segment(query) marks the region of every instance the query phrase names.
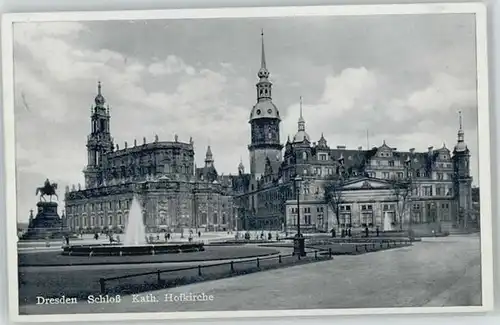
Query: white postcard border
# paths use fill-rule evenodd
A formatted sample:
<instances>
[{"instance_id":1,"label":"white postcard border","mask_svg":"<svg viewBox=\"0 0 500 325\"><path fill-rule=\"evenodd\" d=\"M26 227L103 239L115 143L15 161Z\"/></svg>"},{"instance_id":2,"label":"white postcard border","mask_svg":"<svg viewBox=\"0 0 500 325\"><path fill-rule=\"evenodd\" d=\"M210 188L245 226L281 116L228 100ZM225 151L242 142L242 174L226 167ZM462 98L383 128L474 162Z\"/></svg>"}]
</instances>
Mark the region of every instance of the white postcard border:
<instances>
[{"instance_id":1,"label":"white postcard border","mask_svg":"<svg viewBox=\"0 0 500 325\"><path fill-rule=\"evenodd\" d=\"M486 6L480 2L472 3L447 3L368 5L298 6L292 7L263 7L200 9L154 10L79 12L26 13L5 14L2 18L2 52L4 103L3 115L6 198L7 235L8 295L10 319L17 322L103 321L160 319L210 319L315 316L352 315L406 314L415 313L481 313L493 310L493 252L492 229L490 132L487 48ZM18 287L17 234L13 231L17 228L15 141L14 122L14 85L12 24L18 22L83 21L172 19L243 18L255 18L297 16L348 16L414 14L453 14L467 13L476 14L477 83L479 161L480 204L481 218L481 258L482 306L466 307L432 307L325 309L255 311L197 312L94 314L20 315L19 314Z\"/></svg>"}]
</instances>

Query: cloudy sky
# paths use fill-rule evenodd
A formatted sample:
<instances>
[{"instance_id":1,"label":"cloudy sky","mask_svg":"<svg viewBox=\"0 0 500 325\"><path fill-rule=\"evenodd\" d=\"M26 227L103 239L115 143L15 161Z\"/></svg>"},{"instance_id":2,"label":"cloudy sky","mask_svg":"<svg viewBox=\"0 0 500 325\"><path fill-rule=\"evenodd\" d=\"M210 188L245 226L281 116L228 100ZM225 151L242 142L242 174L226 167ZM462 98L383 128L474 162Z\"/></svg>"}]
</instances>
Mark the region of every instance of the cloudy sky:
<instances>
[{"instance_id":1,"label":"cloudy sky","mask_svg":"<svg viewBox=\"0 0 500 325\"><path fill-rule=\"evenodd\" d=\"M433 15L330 17L295 17L291 18L182 20L36 23L17 23L14 27L15 100L17 155L18 219L25 220L37 201L35 190L47 177L60 184L61 204L65 185L84 183L82 171L87 161L86 138L90 128L89 118L98 80L102 81L103 91L112 111L111 133L121 148L126 140L130 145L135 138L141 143L144 136L151 141L156 133L161 140L172 140L177 133L180 140L194 139L197 164L202 166L207 144L211 145L218 171L227 174L236 172L241 156L248 170L249 113L256 100L255 84L260 63L260 31L264 28L267 62L273 84L273 99L283 116L282 139L295 133L297 126L299 95L303 96L307 132L315 142L323 132L330 146L345 145L352 148L381 145L384 139L391 146L403 150L414 148L425 152L428 146L454 148L458 124L458 111L463 110L466 139L472 154L472 171L476 185L478 177L477 148L477 122L474 15Z\"/></svg>"}]
</instances>

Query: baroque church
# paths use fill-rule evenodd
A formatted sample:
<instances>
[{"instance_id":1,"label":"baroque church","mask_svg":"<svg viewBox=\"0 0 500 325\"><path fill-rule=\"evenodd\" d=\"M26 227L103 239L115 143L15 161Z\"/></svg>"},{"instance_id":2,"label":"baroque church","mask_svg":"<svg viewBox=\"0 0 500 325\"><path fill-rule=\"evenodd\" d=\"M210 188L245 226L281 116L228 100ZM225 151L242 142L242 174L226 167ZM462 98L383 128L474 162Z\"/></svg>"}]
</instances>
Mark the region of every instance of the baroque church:
<instances>
[{"instance_id":1,"label":"baroque church","mask_svg":"<svg viewBox=\"0 0 500 325\"><path fill-rule=\"evenodd\" d=\"M111 134L110 124L111 116L99 82L97 95L92 106L90 119L91 129L87 139L87 150L88 162L84 170L85 184L84 188L80 185L66 188L65 205L67 224L71 230L82 232L92 232L98 230L107 230L120 231L124 229L134 194L141 200L145 226L152 230L173 230L186 227L197 228L204 228L208 230L225 230L234 228L233 209L230 181L227 176L219 176L215 167L214 158L209 145L206 151L204 167L195 167L193 139L183 143L176 135L172 141L160 141L156 135L153 142L147 142L146 138L139 144L135 139L131 146L126 141L122 148L115 144Z\"/></svg>"},{"instance_id":2,"label":"baroque church","mask_svg":"<svg viewBox=\"0 0 500 325\"><path fill-rule=\"evenodd\" d=\"M422 225L437 224L452 228L478 226L478 218L472 207L472 178L470 174L470 153L465 142L461 115L456 146L451 152L445 145L439 148L430 147L424 152L417 152L413 148L403 151L390 147L385 141L380 147L349 149L344 146L330 147L323 135L317 141L312 141L307 131L301 103L296 134L282 145L280 137L281 116L278 107L274 103L262 32L261 65L257 73L256 102L250 112L249 172L240 160L237 175L218 175L210 146L206 150L205 165L199 169L194 165L194 141L181 142L176 135L172 141L160 141L156 135L153 142L142 141L129 146L125 141L123 149L114 144L110 129L110 113L99 82L97 95L91 108L91 130L87 140L88 163L84 171L85 187L66 189L65 202L68 227L76 231L94 231L98 229L123 229L133 195L137 195L142 203L145 223L152 230L188 227L210 230L246 229L295 231L298 222L303 232L328 231L333 228L378 228L382 230L400 229Z\"/></svg>"}]
</instances>

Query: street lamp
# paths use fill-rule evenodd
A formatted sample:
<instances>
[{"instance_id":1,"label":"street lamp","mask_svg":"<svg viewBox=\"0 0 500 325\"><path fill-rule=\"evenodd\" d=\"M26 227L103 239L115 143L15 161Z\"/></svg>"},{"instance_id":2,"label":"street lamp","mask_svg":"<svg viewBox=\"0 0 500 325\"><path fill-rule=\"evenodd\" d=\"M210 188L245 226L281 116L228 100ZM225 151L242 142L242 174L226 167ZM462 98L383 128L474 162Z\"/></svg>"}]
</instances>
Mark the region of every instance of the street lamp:
<instances>
[{"instance_id":1,"label":"street lamp","mask_svg":"<svg viewBox=\"0 0 500 325\"><path fill-rule=\"evenodd\" d=\"M300 256L305 256L305 238L302 236L300 226L300 183L303 179L301 177L297 175L294 180L296 193L297 205L297 233L295 238L294 239L294 255L296 254Z\"/></svg>"},{"instance_id":2,"label":"street lamp","mask_svg":"<svg viewBox=\"0 0 500 325\"><path fill-rule=\"evenodd\" d=\"M297 207L297 237L301 237L302 236L300 226L300 183L302 180L303 179L299 176L296 176L294 180L296 193Z\"/></svg>"}]
</instances>

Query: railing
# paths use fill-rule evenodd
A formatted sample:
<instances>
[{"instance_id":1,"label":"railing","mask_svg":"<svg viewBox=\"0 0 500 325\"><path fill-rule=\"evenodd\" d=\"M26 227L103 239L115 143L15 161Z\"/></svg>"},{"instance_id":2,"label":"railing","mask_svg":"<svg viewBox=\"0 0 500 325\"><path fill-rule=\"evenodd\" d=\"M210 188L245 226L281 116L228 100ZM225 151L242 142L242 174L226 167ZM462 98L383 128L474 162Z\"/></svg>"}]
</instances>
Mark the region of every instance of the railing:
<instances>
[{"instance_id":1,"label":"railing","mask_svg":"<svg viewBox=\"0 0 500 325\"><path fill-rule=\"evenodd\" d=\"M239 264L248 263L254 263L254 269L261 270L261 262L271 260L277 259L277 265L283 264L285 258L294 257L295 255L298 261L305 257L298 255L292 254L264 257L259 257L252 259L246 259L213 264L208 264L204 265L200 264L193 266L164 270L160 270L138 273L115 277L105 278L99 278L101 295L107 293L106 286L107 282L136 277L156 275L156 281L157 285L164 285L167 281L161 277L162 274L182 271L197 270L197 276L202 277L204 273L203 270L221 266L228 266L227 271L222 270L222 275L234 275L238 274L238 270L234 267ZM322 251L328 257L322 258L318 256L319 249L313 252L309 252L314 254L314 260L325 259L331 259L333 254L331 247L328 251L324 250ZM244 270L241 270L241 274L244 271L248 271L248 267Z\"/></svg>"}]
</instances>

